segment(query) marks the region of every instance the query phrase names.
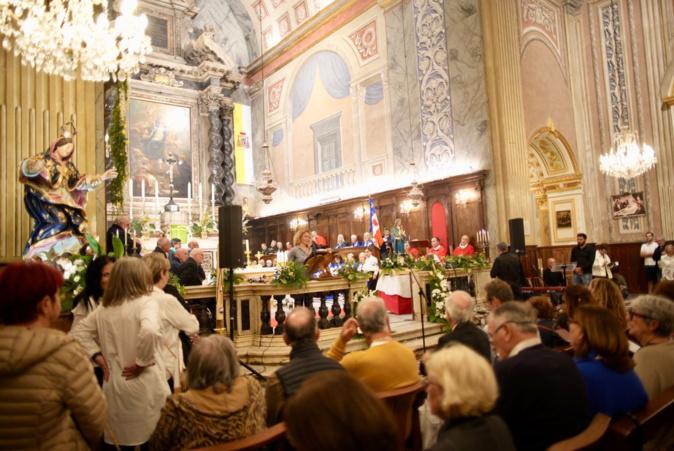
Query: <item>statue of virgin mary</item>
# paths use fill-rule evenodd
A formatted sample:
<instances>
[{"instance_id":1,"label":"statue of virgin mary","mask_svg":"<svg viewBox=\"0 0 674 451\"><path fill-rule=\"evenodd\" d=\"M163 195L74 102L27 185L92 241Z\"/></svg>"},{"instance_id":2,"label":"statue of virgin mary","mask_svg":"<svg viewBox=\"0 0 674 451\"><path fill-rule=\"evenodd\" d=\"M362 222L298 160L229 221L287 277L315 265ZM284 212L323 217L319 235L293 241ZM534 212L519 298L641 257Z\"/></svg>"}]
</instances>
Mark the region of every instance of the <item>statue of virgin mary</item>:
<instances>
[{"instance_id":1,"label":"statue of virgin mary","mask_svg":"<svg viewBox=\"0 0 674 451\"><path fill-rule=\"evenodd\" d=\"M76 133L71 124L70 129L62 128L62 133L45 152L22 161L19 181L25 185L24 203L29 215L34 221L34 226L24 250L24 258L29 259L36 257L50 259L65 253L77 253L85 242L87 223L85 210L87 193L94 190L105 181L115 178L117 173L113 168L100 175L89 176L80 174L73 162L74 150L73 138Z\"/></svg>"}]
</instances>

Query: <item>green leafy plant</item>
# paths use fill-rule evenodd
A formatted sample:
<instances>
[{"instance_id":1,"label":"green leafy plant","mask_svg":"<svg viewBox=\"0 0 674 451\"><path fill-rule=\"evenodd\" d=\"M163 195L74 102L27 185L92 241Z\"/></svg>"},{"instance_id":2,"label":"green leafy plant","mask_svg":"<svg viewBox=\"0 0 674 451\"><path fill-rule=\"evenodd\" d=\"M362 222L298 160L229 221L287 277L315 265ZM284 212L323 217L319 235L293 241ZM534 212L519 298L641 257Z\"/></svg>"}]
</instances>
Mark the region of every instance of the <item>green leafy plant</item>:
<instances>
[{"instance_id":1,"label":"green leafy plant","mask_svg":"<svg viewBox=\"0 0 674 451\"><path fill-rule=\"evenodd\" d=\"M446 264L453 268L458 269L463 269L468 275L474 270L484 269L488 267L489 263L484 254L480 253L474 256L447 256L445 259Z\"/></svg>"},{"instance_id":2,"label":"green leafy plant","mask_svg":"<svg viewBox=\"0 0 674 451\"><path fill-rule=\"evenodd\" d=\"M338 275L346 280L350 283L353 283L360 280L367 278L366 274L362 272L357 270L354 265L348 262L338 270Z\"/></svg>"},{"instance_id":3,"label":"green leafy plant","mask_svg":"<svg viewBox=\"0 0 674 451\"><path fill-rule=\"evenodd\" d=\"M168 284L173 285L178 291L180 295L184 297L185 293L185 289L177 275L173 273L169 273L170 275Z\"/></svg>"},{"instance_id":4,"label":"green leafy plant","mask_svg":"<svg viewBox=\"0 0 674 451\"><path fill-rule=\"evenodd\" d=\"M213 231L217 231L216 225L213 220L211 216L205 213L202 218L198 221L193 222L191 225L191 231L193 236L201 236L205 232Z\"/></svg>"},{"instance_id":5,"label":"green leafy plant","mask_svg":"<svg viewBox=\"0 0 674 451\"><path fill-rule=\"evenodd\" d=\"M109 183L109 201L118 208L121 208L124 198L124 191L128 174L127 140L125 119L122 110L122 98L126 101L128 85L126 81L116 83L117 91L112 113L111 122L108 131L110 150L110 158L113 165L117 172L117 176Z\"/></svg>"},{"instance_id":6,"label":"green leafy plant","mask_svg":"<svg viewBox=\"0 0 674 451\"><path fill-rule=\"evenodd\" d=\"M272 285L287 288L304 288L309 280L309 278L305 265L292 261L290 261L277 266Z\"/></svg>"},{"instance_id":7,"label":"green leafy plant","mask_svg":"<svg viewBox=\"0 0 674 451\"><path fill-rule=\"evenodd\" d=\"M84 291L86 284L86 274L87 268L92 259L89 255L65 255L57 258L56 263L63 273L64 283L61 288L59 294L61 301L61 312L69 312L73 306L73 301L77 295Z\"/></svg>"},{"instance_id":8,"label":"green leafy plant","mask_svg":"<svg viewBox=\"0 0 674 451\"><path fill-rule=\"evenodd\" d=\"M223 281L223 289L225 290L229 290L230 281L229 278L229 268L224 268L221 273L224 280ZM235 272L234 275L234 284L235 286L241 283L245 280L244 276ZM214 274L213 281L217 276L217 274Z\"/></svg>"},{"instance_id":9,"label":"green leafy plant","mask_svg":"<svg viewBox=\"0 0 674 451\"><path fill-rule=\"evenodd\" d=\"M392 258L388 257L381 260L379 267L380 269L380 274L385 276L393 274L396 270L401 270L409 268L408 263L403 255L399 255Z\"/></svg>"}]
</instances>

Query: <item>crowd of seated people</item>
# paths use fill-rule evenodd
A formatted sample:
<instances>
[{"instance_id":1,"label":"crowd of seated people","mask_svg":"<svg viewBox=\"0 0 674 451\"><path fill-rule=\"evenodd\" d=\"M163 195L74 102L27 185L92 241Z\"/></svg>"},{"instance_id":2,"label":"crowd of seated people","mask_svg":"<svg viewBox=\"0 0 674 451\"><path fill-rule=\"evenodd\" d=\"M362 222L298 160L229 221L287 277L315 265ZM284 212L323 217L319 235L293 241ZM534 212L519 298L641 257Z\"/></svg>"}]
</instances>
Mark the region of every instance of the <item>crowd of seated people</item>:
<instances>
[{"instance_id":1,"label":"crowd of seated people","mask_svg":"<svg viewBox=\"0 0 674 451\"><path fill-rule=\"evenodd\" d=\"M181 301L169 293L170 256L158 245L159 251L141 259L126 256L116 261L101 258L89 267L91 284L77 303L76 321L69 335L47 327L59 316L62 275L44 263L14 263L0 270L0 292L12 294L0 299L0 448L99 448L185 449L208 446L253 435L283 420L289 441L297 449L359 449L366 442L369 449L394 449L399 436L393 417L376 394L413 385L423 379L415 353L393 336L383 300L370 296L358 303L354 318L347 319L331 347L323 353L317 344L320 334L314 312L301 306L288 313L282 338L290 348L289 360L263 384L241 373L234 344L223 336L198 337L198 323ZM588 287L577 285L566 288L563 303L557 311L546 296L519 301L509 283L495 278L484 287L489 314L485 331L473 323L476 301L468 292L453 291L444 302L449 332L439 339L437 349L424 358L428 410L437 417L439 426L428 446L432 450L465 449L539 450L582 432L596 412L615 417L640 410L651 399L674 385L674 282L662 281L651 295L638 296L626 305L619 288L606 278L595 278ZM312 243L310 231L301 231L292 250L310 256ZM366 270L378 260L366 249L360 262L335 259L334 265L355 264ZM347 353L347 347L360 331L367 348ZM189 336L191 348L188 353L178 334ZM636 353L630 353L629 339L634 342ZM20 404L22 415L13 415Z\"/></svg>"}]
</instances>

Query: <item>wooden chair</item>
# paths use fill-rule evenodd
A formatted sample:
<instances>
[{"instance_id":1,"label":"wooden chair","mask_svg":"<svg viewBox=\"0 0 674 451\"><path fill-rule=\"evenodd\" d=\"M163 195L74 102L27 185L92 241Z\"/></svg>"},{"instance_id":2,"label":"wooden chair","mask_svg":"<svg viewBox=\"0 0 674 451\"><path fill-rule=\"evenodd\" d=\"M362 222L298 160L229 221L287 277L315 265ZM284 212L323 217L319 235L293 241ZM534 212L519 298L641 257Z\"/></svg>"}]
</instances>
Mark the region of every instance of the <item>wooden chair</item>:
<instances>
[{"instance_id":1,"label":"wooden chair","mask_svg":"<svg viewBox=\"0 0 674 451\"><path fill-rule=\"evenodd\" d=\"M668 437L672 440L672 431L674 423L674 385L664 392L650 400L643 409L633 415L625 415L618 418L611 425L604 440L605 449L616 450L641 450L643 445L647 442L657 438L662 439L661 434L669 433Z\"/></svg>"},{"instance_id":2,"label":"wooden chair","mask_svg":"<svg viewBox=\"0 0 674 451\"><path fill-rule=\"evenodd\" d=\"M268 428L261 432L252 436L212 446L193 450L196 451L249 451L262 449L264 447L268 450L284 450L286 441L286 431L285 424L282 422Z\"/></svg>"},{"instance_id":3,"label":"wooden chair","mask_svg":"<svg viewBox=\"0 0 674 451\"><path fill-rule=\"evenodd\" d=\"M594 417L586 429L579 434L575 436L556 443L551 446L547 451L566 451L590 449L600 443L605 434L609 428L612 418L604 414L598 413Z\"/></svg>"},{"instance_id":4,"label":"wooden chair","mask_svg":"<svg viewBox=\"0 0 674 451\"><path fill-rule=\"evenodd\" d=\"M378 393L377 397L383 401L389 408L393 414L396 425L400 435L400 445L399 449L411 449L415 451L422 449L421 430L418 409L423 403L425 399L425 386L424 382L420 381L412 385L389 391Z\"/></svg>"}]
</instances>

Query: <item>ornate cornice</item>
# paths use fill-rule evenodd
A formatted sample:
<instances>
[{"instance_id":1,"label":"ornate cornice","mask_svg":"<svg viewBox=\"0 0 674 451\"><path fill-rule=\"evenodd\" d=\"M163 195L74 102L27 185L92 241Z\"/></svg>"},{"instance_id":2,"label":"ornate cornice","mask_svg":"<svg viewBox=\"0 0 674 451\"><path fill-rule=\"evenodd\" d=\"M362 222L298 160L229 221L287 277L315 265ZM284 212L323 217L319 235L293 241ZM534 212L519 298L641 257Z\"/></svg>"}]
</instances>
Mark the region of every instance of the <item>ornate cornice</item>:
<instances>
[{"instance_id":1,"label":"ornate cornice","mask_svg":"<svg viewBox=\"0 0 674 451\"><path fill-rule=\"evenodd\" d=\"M579 15L581 11L584 1L585 0L564 0L563 4L567 13L573 15Z\"/></svg>"},{"instance_id":2,"label":"ornate cornice","mask_svg":"<svg viewBox=\"0 0 674 451\"><path fill-rule=\"evenodd\" d=\"M141 80L153 83L160 84L172 87L183 87L183 81L176 80L174 71L163 67L156 67L150 66L139 75Z\"/></svg>"},{"instance_id":3,"label":"ornate cornice","mask_svg":"<svg viewBox=\"0 0 674 451\"><path fill-rule=\"evenodd\" d=\"M222 108L229 108L231 100L224 96L221 88L216 86L210 86L199 94L198 101L199 114L206 115L212 111L216 111Z\"/></svg>"}]
</instances>

